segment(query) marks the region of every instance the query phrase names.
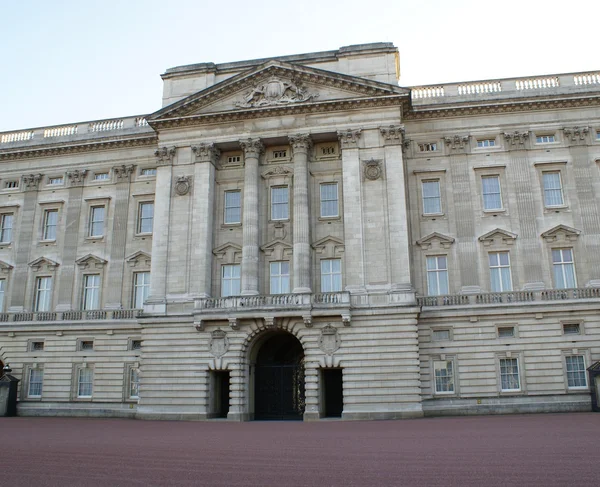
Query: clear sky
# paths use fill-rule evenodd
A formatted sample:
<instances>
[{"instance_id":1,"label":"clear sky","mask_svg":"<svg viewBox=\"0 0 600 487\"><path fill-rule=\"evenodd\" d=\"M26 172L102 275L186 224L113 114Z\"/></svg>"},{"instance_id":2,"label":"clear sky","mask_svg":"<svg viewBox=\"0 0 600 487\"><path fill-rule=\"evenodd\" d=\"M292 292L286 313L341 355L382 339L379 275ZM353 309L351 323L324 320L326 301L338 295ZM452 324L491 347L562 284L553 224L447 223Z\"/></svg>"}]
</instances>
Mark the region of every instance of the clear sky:
<instances>
[{"instance_id":1,"label":"clear sky","mask_svg":"<svg viewBox=\"0 0 600 487\"><path fill-rule=\"evenodd\" d=\"M0 0L0 131L149 113L160 108L162 91L161 73L170 67L201 62L223 62L336 49L345 45L384 41L393 43L400 49L401 85L408 86L446 82L583 71L600 71L599 40L600 0L580 0L576 2L528 0L448 0L394 1L346 0L337 2L308 0L291 2L267 0L244 1L140 0L103 1L59 0Z\"/></svg>"}]
</instances>

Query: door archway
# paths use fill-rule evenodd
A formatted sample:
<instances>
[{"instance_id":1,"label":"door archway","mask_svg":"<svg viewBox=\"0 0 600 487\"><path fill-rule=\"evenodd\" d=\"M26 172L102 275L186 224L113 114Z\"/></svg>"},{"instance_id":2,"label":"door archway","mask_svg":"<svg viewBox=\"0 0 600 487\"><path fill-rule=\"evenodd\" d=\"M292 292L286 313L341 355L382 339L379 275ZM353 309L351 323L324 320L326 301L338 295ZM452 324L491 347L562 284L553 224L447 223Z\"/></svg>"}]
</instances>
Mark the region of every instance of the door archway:
<instances>
[{"instance_id":1,"label":"door archway","mask_svg":"<svg viewBox=\"0 0 600 487\"><path fill-rule=\"evenodd\" d=\"M284 332L271 334L261 343L256 356L254 385L255 411L254 417L258 420L302 420L305 404L304 351L301 343L294 335Z\"/></svg>"}]
</instances>

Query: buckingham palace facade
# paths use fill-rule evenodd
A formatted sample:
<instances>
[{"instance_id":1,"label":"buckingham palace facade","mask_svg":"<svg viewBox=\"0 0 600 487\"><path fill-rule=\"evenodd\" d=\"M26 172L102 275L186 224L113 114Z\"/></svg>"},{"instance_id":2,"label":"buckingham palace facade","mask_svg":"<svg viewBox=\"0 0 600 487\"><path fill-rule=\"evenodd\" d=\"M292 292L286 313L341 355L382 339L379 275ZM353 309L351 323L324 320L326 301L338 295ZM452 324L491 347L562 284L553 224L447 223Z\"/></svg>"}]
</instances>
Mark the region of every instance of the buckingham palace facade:
<instances>
[{"instance_id":1,"label":"buckingham palace facade","mask_svg":"<svg viewBox=\"0 0 600 487\"><path fill-rule=\"evenodd\" d=\"M438 415L591 410L589 369L600 356L600 71L412 87L400 87L398 49L389 42L343 47L339 50L220 64L206 63L170 68L164 74L163 108L152 114L0 133L0 360L19 380L19 415L113 416L146 419L389 419Z\"/></svg>"}]
</instances>

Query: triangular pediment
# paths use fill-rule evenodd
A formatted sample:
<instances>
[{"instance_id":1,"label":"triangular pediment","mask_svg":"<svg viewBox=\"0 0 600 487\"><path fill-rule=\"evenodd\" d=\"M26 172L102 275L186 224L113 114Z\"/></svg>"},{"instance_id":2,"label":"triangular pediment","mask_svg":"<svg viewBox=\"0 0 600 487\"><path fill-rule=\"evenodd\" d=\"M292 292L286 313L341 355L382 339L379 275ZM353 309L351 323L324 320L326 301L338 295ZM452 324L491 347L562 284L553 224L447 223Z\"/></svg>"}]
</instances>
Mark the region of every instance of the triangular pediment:
<instances>
[{"instance_id":1,"label":"triangular pediment","mask_svg":"<svg viewBox=\"0 0 600 487\"><path fill-rule=\"evenodd\" d=\"M142 251L138 251L125 258L126 262L132 267L139 264L150 266L151 262L151 256L149 253Z\"/></svg>"},{"instance_id":2,"label":"triangular pediment","mask_svg":"<svg viewBox=\"0 0 600 487\"><path fill-rule=\"evenodd\" d=\"M344 246L344 242L340 239L329 235L313 243L312 246L315 249L321 248L326 246L329 245Z\"/></svg>"},{"instance_id":3,"label":"triangular pediment","mask_svg":"<svg viewBox=\"0 0 600 487\"><path fill-rule=\"evenodd\" d=\"M553 242L559 240L573 241L577 239L581 232L580 230L561 224L560 224L541 234L542 238L549 242Z\"/></svg>"},{"instance_id":4,"label":"triangular pediment","mask_svg":"<svg viewBox=\"0 0 600 487\"><path fill-rule=\"evenodd\" d=\"M104 266L107 262L107 261L95 255L91 254L88 254L80 258L75 261L78 266L85 268L100 268Z\"/></svg>"},{"instance_id":5,"label":"triangular pediment","mask_svg":"<svg viewBox=\"0 0 600 487\"><path fill-rule=\"evenodd\" d=\"M497 228L479 237L479 241L480 241L486 245L490 245L495 242L497 243L512 244L517 237L517 234L498 228Z\"/></svg>"},{"instance_id":6,"label":"triangular pediment","mask_svg":"<svg viewBox=\"0 0 600 487\"><path fill-rule=\"evenodd\" d=\"M147 118L150 124L174 119L248 111L255 112L262 109L269 111L275 108L287 108L319 104L331 104L336 101L340 102L358 99L370 99L376 97L388 97L395 95L408 98L410 91L399 86L319 69L272 60L252 69L234 76L176 102L154 113Z\"/></svg>"},{"instance_id":7,"label":"triangular pediment","mask_svg":"<svg viewBox=\"0 0 600 487\"><path fill-rule=\"evenodd\" d=\"M231 262L235 262L241 258L242 251L242 247L239 245L231 242L227 242L213 249L213 253L217 258Z\"/></svg>"},{"instance_id":8,"label":"triangular pediment","mask_svg":"<svg viewBox=\"0 0 600 487\"><path fill-rule=\"evenodd\" d=\"M279 260L292 255L293 246L290 244L280 239L276 239L272 241L262 246L261 245L261 250L268 256L272 256Z\"/></svg>"},{"instance_id":9,"label":"triangular pediment","mask_svg":"<svg viewBox=\"0 0 600 487\"><path fill-rule=\"evenodd\" d=\"M2 273L6 273L12 269L13 269L13 266L1 260L0 261L0 272Z\"/></svg>"},{"instance_id":10,"label":"triangular pediment","mask_svg":"<svg viewBox=\"0 0 600 487\"><path fill-rule=\"evenodd\" d=\"M432 244L437 244L441 247L446 249L450 247L454 243L455 239L437 232L434 232L426 236L416 242L421 248L425 250L431 248Z\"/></svg>"},{"instance_id":11,"label":"triangular pediment","mask_svg":"<svg viewBox=\"0 0 600 487\"><path fill-rule=\"evenodd\" d=\"M328 258L339 257L344 251L345 246L343 241L333 236L329 235L313 243L312 246L315 250L317 254L320 254L321 258Z\"/></svg>"},{"instance_id":12,"label":"triangular pediment","mask_svg":"<svg viewBox=\"0 0 600 487\"><path fill-rule=\"evenodd\" d=\"M50 259L45 257L39 257L28 264L32 269L36 271L42 269L49 270L53 270L60 264Z\"/></svg>"}]
</instances>

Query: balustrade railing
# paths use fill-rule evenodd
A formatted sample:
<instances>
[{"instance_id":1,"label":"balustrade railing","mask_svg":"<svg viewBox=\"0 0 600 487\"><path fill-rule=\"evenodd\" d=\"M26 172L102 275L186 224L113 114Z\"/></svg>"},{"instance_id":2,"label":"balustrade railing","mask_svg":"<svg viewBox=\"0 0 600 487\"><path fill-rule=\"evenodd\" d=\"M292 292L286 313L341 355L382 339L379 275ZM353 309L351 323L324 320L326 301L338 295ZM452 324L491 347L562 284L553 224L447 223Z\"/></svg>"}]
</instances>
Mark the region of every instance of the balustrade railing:
<instances>
[{"instance_id":1,"label":"balustrade railing","mask_svg":"<svg viewBox=\"0 0 600 487\"><path fill-rule=\"evenodd\" d=\"M261 295L251 296L235 296L219 298L200 298L196 300L196 309L205 310L235 310L240 311L252 309L269 308L275 307L280 308L292 307L305 308L313 306L317 307L322 306L343 305L348 306L350 302L349 293L345 292L338 292L334 293L298 294Z\"/></svg>"},{"instance_id":2,"label":"balustrade railing","mask_svg":"<svg viewBox=\"0 0 600 487\"><path fill-rule=\"evenodd\" d=\"M141 314L142 310L138 309L123 309L119 310L89 310L87 311L75 310L60 312L14 312L0 313L0 323L13 322L52 321L80 321L111 320L135 319Z\"/></svg>"}]
</instances>

